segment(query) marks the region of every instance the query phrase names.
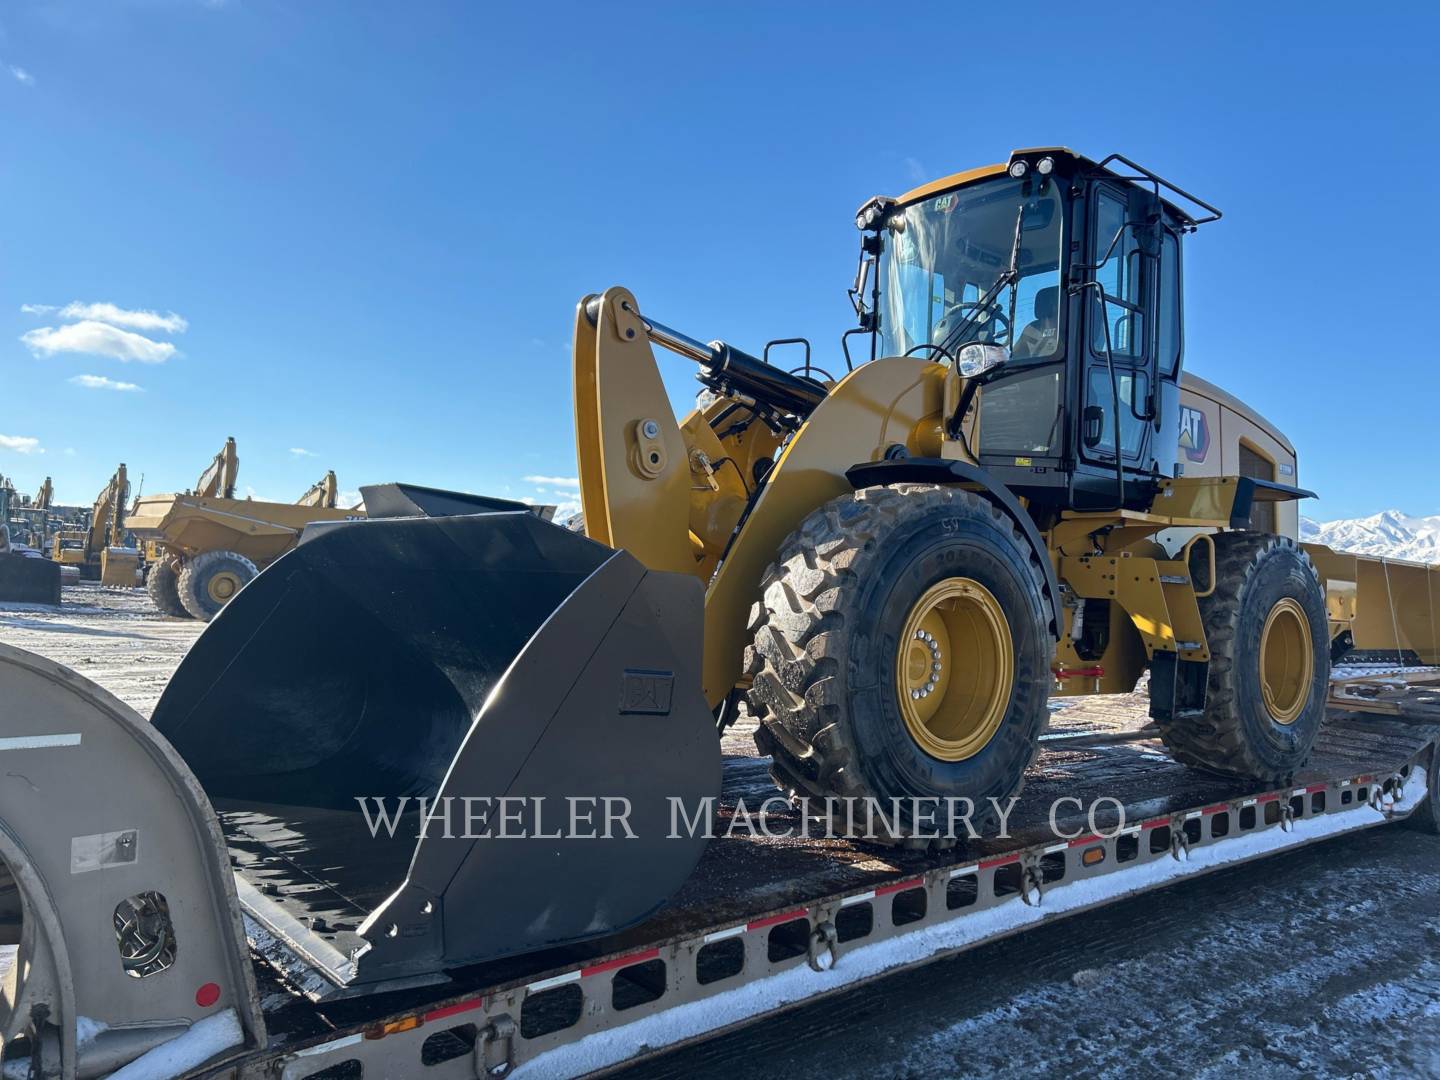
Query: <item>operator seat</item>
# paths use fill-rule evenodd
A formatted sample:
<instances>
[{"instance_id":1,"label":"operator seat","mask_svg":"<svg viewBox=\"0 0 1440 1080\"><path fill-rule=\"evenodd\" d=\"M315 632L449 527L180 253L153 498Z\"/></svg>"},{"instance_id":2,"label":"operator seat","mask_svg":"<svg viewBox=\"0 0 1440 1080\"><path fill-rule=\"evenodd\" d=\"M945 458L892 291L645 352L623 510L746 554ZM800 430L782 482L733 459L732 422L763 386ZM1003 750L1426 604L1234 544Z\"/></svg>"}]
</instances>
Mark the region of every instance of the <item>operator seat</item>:
<instances>
[{"instance_id":1,"label":"operator seat","mask_svg":"<svg viewBox=\"0 0 1440 1080\"><path fill-rule=\"evenodd\" d=\"M1059 286L1050 286L1041 289L1035 294L1034 309L1035 319L1024 328L1017 340L1011 354L1013 359L1026 359L1050 355L1055 351L1057 342L1057 324L1059 293Z\"/></svg>"}]
</instances>

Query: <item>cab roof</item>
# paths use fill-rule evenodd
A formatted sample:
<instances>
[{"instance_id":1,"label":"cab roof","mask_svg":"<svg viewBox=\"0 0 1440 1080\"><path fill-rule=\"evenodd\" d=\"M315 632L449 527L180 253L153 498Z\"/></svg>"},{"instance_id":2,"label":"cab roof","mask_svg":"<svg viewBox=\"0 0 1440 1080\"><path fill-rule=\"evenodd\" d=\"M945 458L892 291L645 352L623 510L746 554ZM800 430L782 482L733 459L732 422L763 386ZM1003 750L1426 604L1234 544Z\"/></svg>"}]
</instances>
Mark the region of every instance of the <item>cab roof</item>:
<instances>
[{"instance_id":1,"label":"cab roof","mask_svg":"<svg viewBox=\"0 0 1440 1080\"><path fill-rule=\"evenodd\" d=\"M1100 171L1122 181L1152 183L1164 188L1207 213L1200 217L1163 194L1160 198L1168 210L1183 223L1192 227L1220 218L1220 211L1117 153L1097 162L1067 147L1024 147L1013 150L1005 162L982 166L940 178L917 187L900 196L896 201L902 207L937 194L978 181L1005 174L1017 159L1031 161L1044 156L1068 159L1077 171L1089 173ZM1118 162L1136 175L1127 175L1108 167L1113 162Z\"/></svg>"}]
</instances>

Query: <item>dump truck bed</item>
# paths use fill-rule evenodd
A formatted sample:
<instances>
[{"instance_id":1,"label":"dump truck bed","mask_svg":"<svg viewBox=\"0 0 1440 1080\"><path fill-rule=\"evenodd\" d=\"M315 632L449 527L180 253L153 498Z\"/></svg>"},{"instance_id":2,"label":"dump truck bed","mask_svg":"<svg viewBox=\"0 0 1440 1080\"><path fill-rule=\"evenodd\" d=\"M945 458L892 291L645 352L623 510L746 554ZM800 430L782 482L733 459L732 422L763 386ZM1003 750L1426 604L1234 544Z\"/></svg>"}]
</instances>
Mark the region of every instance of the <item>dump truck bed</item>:
<instances>
[{"instance_id":1,"label":"dump truck bed","mask_svg":"<svg viewBox=\"0 0 1440 1080\"><path fill-rule=\"evenodd\" d=\"M1425 770L1440 727L1426 712L1364 715L1332 712L1306 770L1283 789L1201 774L1172 762L1146 733L1142 697L1092 700L1059 709L1009 822L1008 835L933 854L880 848L802 833L794 811L777 796L764 759L749 756L744 723L727 734L723 792L715 816L716 837L682 890L648 921L612 937L450 972L448 982L317 1001L295 989L323 985L286 944L268 938L255 958L271 1043L245 1070L275 1067L296 1080L352 1060L397 1075L427 1064L426 1076L472 1076L479 1067L547 1076L581 1074L632 1061L895 971L1068 914L1216 868L1404 816L1423 799ZM269 845L256 841L260 829L226 822L240 875L271 895L291 893L323 918L334 918L346 890L343 879L317 886L316 872L292 859L297 836ZM744 828L741 808L756 816L763 805L770 836ZM1075 810L1106 798L1093 823Z\"/></svg>"}]
</instances>

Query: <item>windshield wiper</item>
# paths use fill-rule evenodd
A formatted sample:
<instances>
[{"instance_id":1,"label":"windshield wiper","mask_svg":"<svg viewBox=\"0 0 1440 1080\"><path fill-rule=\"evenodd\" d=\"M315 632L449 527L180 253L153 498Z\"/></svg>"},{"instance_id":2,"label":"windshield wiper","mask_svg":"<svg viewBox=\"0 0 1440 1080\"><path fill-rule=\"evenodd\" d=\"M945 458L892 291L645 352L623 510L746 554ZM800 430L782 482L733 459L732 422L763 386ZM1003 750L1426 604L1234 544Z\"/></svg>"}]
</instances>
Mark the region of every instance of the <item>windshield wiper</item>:
<instances>
[{"instance_id":1,"label":"windshield wiper","mask_svg":"<svg viewBox=\"0 0 1440 1080\"><path fill-rule=\"evenodd\" d=\"M1013 342L1014 337L1013 326L1017 293L1013 286L1018 280L1018 266L1021 248L1021 238L1026 207L1023 200L1018 209L1009 264L1000 274L992 286L975 306L969 317L952 329L938 346L944 355L950 355L950 350L964 340L964 336L974 325L981 314L989 310L994 300L1005 286L1012 285L1009 312L1009 332Z\"/></svg>"}]
</instances>

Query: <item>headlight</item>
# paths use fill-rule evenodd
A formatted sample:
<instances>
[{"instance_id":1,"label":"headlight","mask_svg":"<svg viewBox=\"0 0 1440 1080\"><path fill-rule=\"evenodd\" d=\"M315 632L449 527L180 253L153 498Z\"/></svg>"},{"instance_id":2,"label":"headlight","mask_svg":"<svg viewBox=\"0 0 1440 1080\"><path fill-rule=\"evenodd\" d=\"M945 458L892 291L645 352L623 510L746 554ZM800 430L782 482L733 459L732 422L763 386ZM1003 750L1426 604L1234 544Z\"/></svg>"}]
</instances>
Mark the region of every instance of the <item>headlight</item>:
<instances>
[{"instance_id":1,"label":"headlight","mask_svg":"<svg viewBox=\"0 0 1440 1080\"><path fill-rule=\"evenodd\" d=\"M1009 358L1009 350L1001 345L981 343L969 343L961 349L956 359L956 364L959 374L967 378L973 377L1006 363Z\"/></svg>"}]
</instances>

